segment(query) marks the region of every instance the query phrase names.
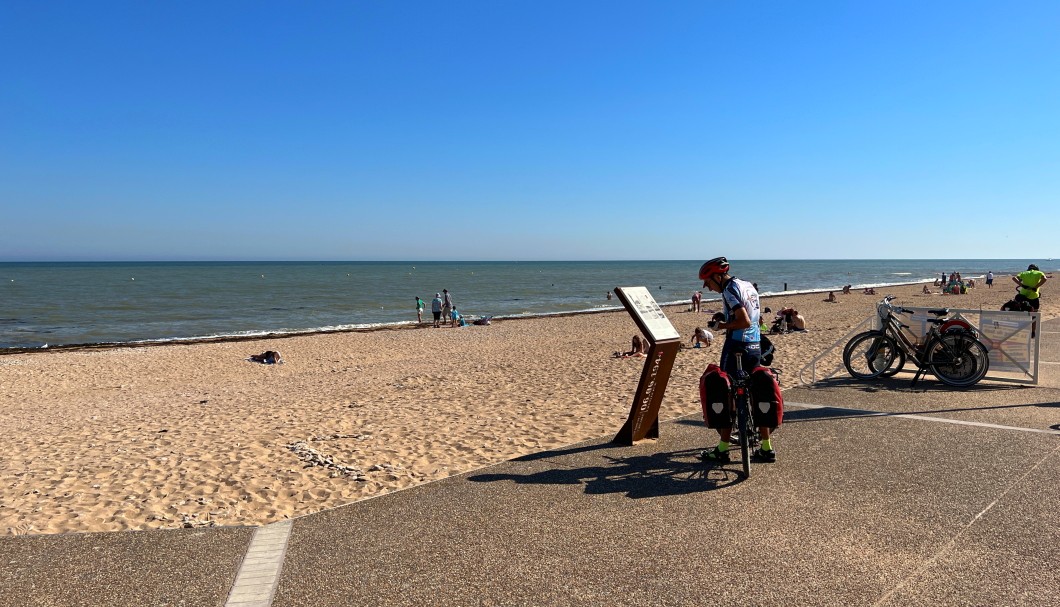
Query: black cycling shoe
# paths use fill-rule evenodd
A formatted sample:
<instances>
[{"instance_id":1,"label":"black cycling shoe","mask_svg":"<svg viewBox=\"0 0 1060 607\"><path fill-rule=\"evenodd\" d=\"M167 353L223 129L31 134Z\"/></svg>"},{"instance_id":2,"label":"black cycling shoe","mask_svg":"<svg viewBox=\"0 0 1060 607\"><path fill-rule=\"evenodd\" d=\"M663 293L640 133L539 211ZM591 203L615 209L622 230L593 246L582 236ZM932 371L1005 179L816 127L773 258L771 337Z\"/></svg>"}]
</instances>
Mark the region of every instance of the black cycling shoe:
<instances>
[{"instance_id":1,"label":"black cycling shoe","mask_svg":"<svg viewBox=\"0 0 1060 607\"><path fill-rule=\"evenodd\" d=\"M776 454L774 450L765 450L760 448L753 451L753 456L756 460L769 463L772 463L776 461Z\"/></svg>"},{"instance_id":2,"label":"black cycling shoe","mask_svg":"<svg viewBox=\"0 0 1060 607\"><path fill-rule=\"evenodd\" d=\"M728 451L721 451L716 447L710 450L705 450L700 453L700 458L705 461L712 462L730 462L730 456Z\"/></svg>"}]
</instances>

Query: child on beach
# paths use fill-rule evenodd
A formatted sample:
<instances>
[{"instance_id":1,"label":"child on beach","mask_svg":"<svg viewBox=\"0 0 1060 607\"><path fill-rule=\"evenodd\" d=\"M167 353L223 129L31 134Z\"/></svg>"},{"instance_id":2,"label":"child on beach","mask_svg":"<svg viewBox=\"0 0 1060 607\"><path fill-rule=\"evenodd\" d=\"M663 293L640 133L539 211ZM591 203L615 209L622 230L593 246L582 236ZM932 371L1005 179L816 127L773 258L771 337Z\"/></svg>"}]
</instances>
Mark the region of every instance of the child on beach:
<instances>
[{"instance_id":1,"label":"child on beach","mask_svg":"<svg viewBox=\"0 0 1060 607\"><path fill-rule=\"evenodd\" d=\"M640 357L644 357L648 348L647 340L642 340L640 336L634 334L631 344L631 350L628 352L614 352L612 357L619 358Z\"/></svg>"},{"instance_id":2,"label":"child on beach","mask_svg":"<svg viewBox=\"0 0 1060 607\"><path fill-rule=\"evenodd\" d=\"M700 348L704 346L708 347L712 344L714 337L711 332L696 326L692 340L693 348Z\"/></svg>"}]
</instances>

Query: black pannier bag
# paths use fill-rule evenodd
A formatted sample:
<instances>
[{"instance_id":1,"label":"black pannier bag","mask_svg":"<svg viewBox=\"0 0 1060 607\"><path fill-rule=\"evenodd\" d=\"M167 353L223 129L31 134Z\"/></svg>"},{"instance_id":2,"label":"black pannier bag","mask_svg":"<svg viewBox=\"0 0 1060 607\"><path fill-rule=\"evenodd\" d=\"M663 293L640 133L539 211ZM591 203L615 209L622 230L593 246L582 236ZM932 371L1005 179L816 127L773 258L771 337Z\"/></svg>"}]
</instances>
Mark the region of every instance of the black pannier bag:
<instances>
[{"instance_id":1,"label":"black pannier bag","mask_svg":"<svg viewBox=\"0 0 1060 607\"><path fill-rule=\"evenodd\" d=\"M734 408L730 377L718 365L709 364L700 379L700 394L704 420L709 429L732 428L732 412Z\"/></svg>"},{"instance_id":2,"label":"black pannier bag","mask_svg":"<svg viewBox=\"0 0 1060 607\"><path fill-rule=\"evenodd\" d=\"M750 373L750 389L755 427L767 427L774 430L782 423L783 411L783 399L776 372L772 369L762 366L758 366Z\"/></svg>"},{"instance_id":3,"label":"black pannier bag","mask_svg":"<svg viewBox=\"0 0 1060 607\"><path fill-rule=\"evenodd\" d=\"M760 335L760 350L761 348L760 364L767 367L770 366L773 360L775 352L775 345L764 335Z\"/></svg>"}]
</instances>

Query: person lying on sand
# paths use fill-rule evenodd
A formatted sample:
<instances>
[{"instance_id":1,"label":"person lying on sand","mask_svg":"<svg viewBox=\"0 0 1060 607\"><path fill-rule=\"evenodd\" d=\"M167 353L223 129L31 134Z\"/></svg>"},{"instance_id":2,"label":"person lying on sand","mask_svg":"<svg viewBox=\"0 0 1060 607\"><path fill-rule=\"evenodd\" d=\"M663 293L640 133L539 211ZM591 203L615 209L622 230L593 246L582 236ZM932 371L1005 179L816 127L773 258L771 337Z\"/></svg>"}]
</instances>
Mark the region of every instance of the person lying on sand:
<instances>
[{"instance_id":1,"label":"person lying on sand","mask_svg":"<svg viewBox=\"0 0 1060 607\"><path fill-rule=\"evenodd\" d=\"M275 351L265 351L264 353L257 355L251 355L248 360L254 362L265 364L279 364L283 363L283 360L279 353Z\"/></svg>"}]
</instances>

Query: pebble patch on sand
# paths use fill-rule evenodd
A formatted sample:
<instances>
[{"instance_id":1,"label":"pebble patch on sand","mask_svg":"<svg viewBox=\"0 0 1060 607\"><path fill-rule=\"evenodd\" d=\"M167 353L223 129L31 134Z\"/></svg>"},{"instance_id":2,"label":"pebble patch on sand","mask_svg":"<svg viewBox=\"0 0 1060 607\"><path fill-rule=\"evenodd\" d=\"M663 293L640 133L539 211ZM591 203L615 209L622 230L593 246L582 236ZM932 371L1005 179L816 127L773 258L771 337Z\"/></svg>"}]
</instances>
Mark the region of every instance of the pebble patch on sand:
<instances>
[{"instance_id":1,"label":"pebble patch on sand","mask_svg":"<svg viewBox=\"0 0 1060 607\"><path fill-rule=\"evenodd\" d=\"M310 437L309 441L296 441L285 445L290 450L309 467L322 467L332 470L331 477L346 476L356 481L366 481L363 470L355 466L344 464L336 461L333 456L324 454L309 446L308 442L318 442L343 439L366 440L372 436L365 434L333 434Z\"/></svg>"}]
</instances>

